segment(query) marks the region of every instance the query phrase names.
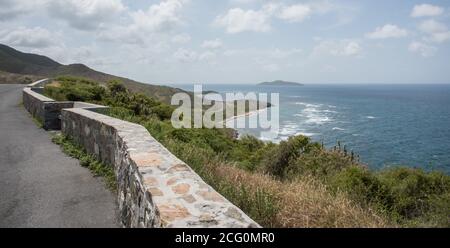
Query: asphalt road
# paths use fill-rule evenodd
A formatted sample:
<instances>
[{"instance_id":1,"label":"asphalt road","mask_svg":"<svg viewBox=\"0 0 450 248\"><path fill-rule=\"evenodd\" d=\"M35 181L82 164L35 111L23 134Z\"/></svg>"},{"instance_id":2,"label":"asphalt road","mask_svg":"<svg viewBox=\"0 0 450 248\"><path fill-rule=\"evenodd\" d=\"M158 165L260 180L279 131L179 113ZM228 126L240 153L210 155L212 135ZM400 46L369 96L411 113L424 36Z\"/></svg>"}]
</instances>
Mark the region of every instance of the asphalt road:
<instances>
[{"instance_id":1,"label":"asphalt road","mask_svg":"<svg viewBox=\"0 0 450 248\"><path fill-rule=\"evenodd\" d=\"M20 105L23 85L0 85L0 227L119 227L116 217L117 209L114 196L99 178L94 178L90 171L80 166L78 160L70 158L61 152L59 147L51 142L51 134L37 127L26 110Z\"/></svg>"}]
</instances>

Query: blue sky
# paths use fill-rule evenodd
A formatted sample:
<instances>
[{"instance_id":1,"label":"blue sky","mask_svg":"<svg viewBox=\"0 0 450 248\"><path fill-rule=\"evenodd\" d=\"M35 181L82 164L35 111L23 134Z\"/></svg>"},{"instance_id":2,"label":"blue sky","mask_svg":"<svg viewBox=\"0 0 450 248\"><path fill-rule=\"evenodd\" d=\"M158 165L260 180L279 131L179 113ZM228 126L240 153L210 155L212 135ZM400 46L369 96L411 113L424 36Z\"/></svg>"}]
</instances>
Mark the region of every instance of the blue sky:
<instances>
[{"instance_id":1,"label":"blue sky","mask_svg":"<svg viewBox=\"0 0 450 248\"><path fill-rule=\"evenodd\" d=\"M127 0L0 0L0 42L24 51L44 54L64 63L84 63L95 69L145 82L165 84L172 83L251 83L279 79L313 84L326 83L425 83L450 83L450 1L399 1L352 1L326 0L306 1L225 0L221 1L199 0L167 0L163 1Z\"/></svg>"}]
</instances>

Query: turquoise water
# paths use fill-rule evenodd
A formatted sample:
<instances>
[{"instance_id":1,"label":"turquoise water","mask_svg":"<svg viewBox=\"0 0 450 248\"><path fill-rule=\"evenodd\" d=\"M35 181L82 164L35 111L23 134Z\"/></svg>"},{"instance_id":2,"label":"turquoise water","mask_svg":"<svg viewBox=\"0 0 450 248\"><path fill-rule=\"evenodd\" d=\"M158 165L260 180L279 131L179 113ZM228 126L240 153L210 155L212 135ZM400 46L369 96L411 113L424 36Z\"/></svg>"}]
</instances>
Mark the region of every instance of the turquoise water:
<instances>
[{"instance_id":1,"label":"turquoise water","mask_svg":"<svg viewBox=\"0 0 450 248\"><path fill-rule=\"evenodd\" d=\"M304 134L316 141L322 142L329 147L333 147L338 140L349 149L360 155L362 161L372 168L379 168L395 165L404 165L444 171L450 174L450 85L309 85L302 87L274 87L247 85L203 85L204 90L213 90L221 93L232 92L270 92L280 93L280 128L279 137L275 141L286 139L290 136L298 134ZM259 130L242 129L239 133L249 133L259 137ZM185 85L177 87L192 91L194 87Z\"/></svg>"}]
</instances>

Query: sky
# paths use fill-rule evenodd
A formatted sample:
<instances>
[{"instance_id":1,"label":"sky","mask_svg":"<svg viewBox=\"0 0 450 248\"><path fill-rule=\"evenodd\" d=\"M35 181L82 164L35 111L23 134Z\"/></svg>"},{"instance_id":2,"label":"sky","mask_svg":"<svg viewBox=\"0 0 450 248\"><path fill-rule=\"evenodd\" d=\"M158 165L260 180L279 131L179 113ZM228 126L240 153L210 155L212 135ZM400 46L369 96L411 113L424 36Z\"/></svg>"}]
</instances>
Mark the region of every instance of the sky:
<instances>
[{"instance_id":1,"label":"sky","mask_svg":"<svg viewBox=\"0 0 450 248\"><path fill-rule=\"evenodd\" d=\"M97 70L153 84L250 84L275 80L283 80L311 84L425 84L450 83L450 1L446 0L376 0L317 0L313 1L277 0L155 0L0 0L0 43L11 46L22 51L37 53L48 56L64 64L83 63Z\"/></svg>"}]
</instances>

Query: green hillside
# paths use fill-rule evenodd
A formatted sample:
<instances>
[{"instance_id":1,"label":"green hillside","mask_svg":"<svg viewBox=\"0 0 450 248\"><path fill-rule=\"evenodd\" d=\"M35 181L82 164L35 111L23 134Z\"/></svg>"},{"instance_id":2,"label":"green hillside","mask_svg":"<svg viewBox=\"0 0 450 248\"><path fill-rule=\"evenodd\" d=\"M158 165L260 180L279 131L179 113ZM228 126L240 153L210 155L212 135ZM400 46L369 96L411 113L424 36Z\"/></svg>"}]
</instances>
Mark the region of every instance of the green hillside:
<instances>
[{"instance_id":1,"label":"green hillside","mask_svg":"<svg viewBox=\"0 0 450 248\"><path fill-rule=\"evenodd\" d=\"M133 80L104 73L92 69L82 64L63 65L45 56L21 52L8 46L0 44L0 83L29 83L30 79L33 80L46 77L70 76L87 78L105 85L112 80L121 81L131 92L139 92L151 97L155 98L166 103L170 103L171 96L179 92L186 92L180 89L166 86L153 85L137 82Z\"/></svg>"}]
</instances>

